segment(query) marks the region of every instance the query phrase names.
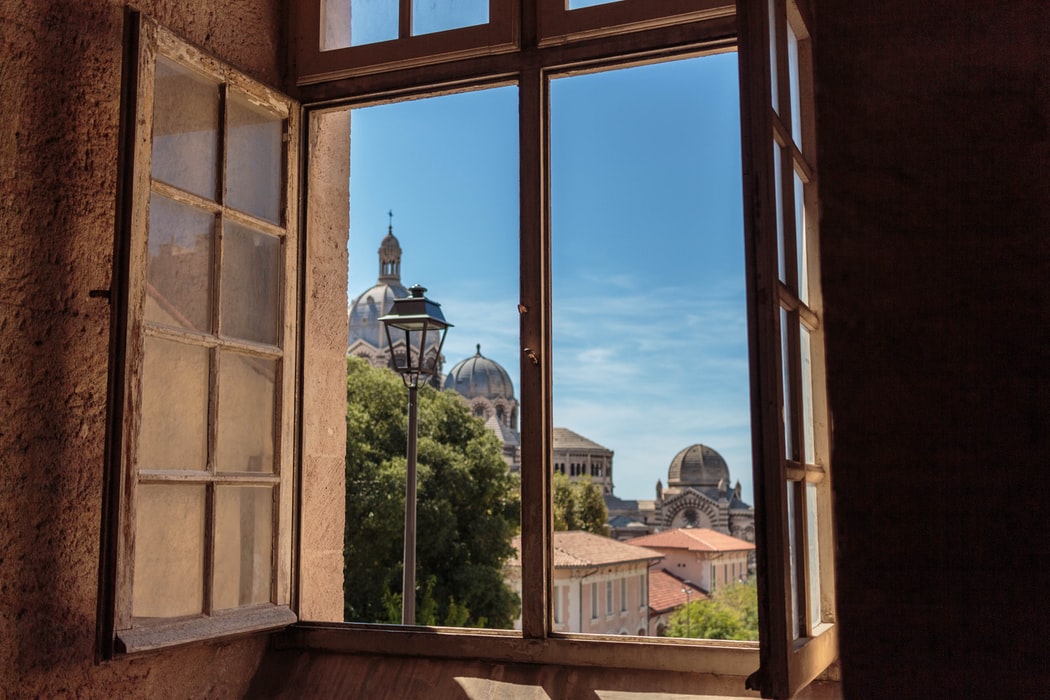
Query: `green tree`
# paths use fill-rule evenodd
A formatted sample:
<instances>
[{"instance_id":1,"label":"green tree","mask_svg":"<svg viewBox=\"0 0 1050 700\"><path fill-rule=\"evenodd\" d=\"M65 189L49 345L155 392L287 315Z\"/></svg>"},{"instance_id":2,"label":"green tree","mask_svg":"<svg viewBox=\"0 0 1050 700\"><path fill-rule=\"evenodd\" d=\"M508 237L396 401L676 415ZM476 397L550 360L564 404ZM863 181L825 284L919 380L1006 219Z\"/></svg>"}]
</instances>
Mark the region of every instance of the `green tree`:
<instances>
[{"instance_id":1,"label":"green tree","mask_svg":"<svg viewBox=\"0 0 1050 700\"><path fill-rule=\"evenodd\" d=\"M743 640L758 640L757 588L754 579L746 583L735 584L716 590L710 599L693 601L674 612L669 619L665 634L669 637L686 637L710 639Z\"/></svg>"},{"instance_id":2,"label":"green tree","mask_svg":"<svg viewBox=\"0 0 1050 700\"><path fill-rule=\"evenodd\" d=\"M518 526L518 511L513 508L513 483L495 437L468 410L455 394L423 386L419 392L417 483L417 619L420 623L510 628L520 609L520 599L503 581L503 565L512 553L510 541ZM373 368L360 358L347 358L346 526L344 544L344 613L347 620L373 622L399 621L400 615L403 546L405 457L407 441L407 394L400 378L391 371Z\"/></svg>"},{"instance_id":3,"label":"green tree","mask_svg":"<svg viewBox=\"0 0 1050 700\"><path fill-rule=\"evenodd\" d=\"M560 472L555 472L553 501L554 511L554 530L581 530L604 536L608 535L608 515L600 486L585 475L574 481Z\"/></svg>"}]
</instances>

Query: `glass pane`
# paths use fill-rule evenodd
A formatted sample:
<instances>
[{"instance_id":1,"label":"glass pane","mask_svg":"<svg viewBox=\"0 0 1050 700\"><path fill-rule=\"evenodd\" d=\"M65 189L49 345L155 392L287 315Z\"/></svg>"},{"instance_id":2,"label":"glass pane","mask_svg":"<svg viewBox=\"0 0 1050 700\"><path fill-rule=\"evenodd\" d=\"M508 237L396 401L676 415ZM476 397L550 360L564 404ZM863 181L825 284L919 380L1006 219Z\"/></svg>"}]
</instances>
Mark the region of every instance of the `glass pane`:
<instances>
[{"instance_id":1,"label":"glass pane","mask_svg":"<svg viewBox=\"0 0 1050 700\"><path fill-rule=\"evenodd\" d=\"M207 348L166 340L147 335L144 341L142 380L142 405L138 444L137 466L141 470L205 470L207 465L207 436L209 393L209 352Z\"/></svg>"},{"instance_id":2,"label":"glass pane","mask_svg":"<svg viewBox=\"0 0 1050 700\"><path fill-rule=\"evenodd\" d=\"M807 538L807 569L809 620L811 628L822 621L820 586L820 571L817 508L817 484L806 484L806 516Z\"/></svg>"},{"instance_id":3,"label":"glass pane","mask_svg":"<svg viewBox=\"0 0 1050 700\"><path fill-rule=\"evenodd\" d=\"M789 21L787 25L789 82L791 105L791 118L792 138L796 146L801 150L802 146L801 118L800 111L799 62L798 39Z\"/></svg>"},{"instance_id":4,"label":"glass pane","mask_svg":"<svg viewBox=\"0 0 1050 700\"><path fill-rule=\"evenodd\" d=\"M782 147L774 140L773 147L773 185L776 210L775 214L778 260L778 273L780 281L786 283L787 279L786 260L784 241L783 189L782 180Z\"/></svg>"},{"instance_id":5,"label":"glass pane","mask_svg":"<svg viewBox=\"0 0 1050 700\"><path fill-rule=\"evenodd\" d=\"M274 345L278 345L279 337L282 243L278 238L228 221L224 227L222 267L220 293L220 331L224 336Z\"/></svg>"},{"instance_id":6,"label":"glass pane","mask_svg":"<svg viewBox=\"0 0 1050 700\"><path fill-rule=\"evenodd\" d=\"M647 597L663 614L646 617L639 590L628 587L627 615L569 625L572 632L707 638L757 639L757 624L747 611L758 605L754 587L730 585L724 566L736 560L743 571L753 548L751 441L744 248L741 202L737 56L725 54L556 79L551 82L551 221L553 425L554 499L554 548L587 559L585 543L575 541L589 521L577 512L575 499L597 490L605 505L600 517L610 534L601 545L618 560L639 559L637 546L661 552L666 558L649 570ZM740 612L729 626L718 626L711 611L724 604ZM692 537L698 532L719 540L718 560ZM625 564L615 575L640 580L648 567ZM678 567L672 549L693 541L688 564ZM554 565L554 578L571 577L571 567Z\"/></svg>"},{"instance_id":7,"label":"glass pane","mask_svg":"<svg viewBox=\"0 0 1050 700\"><path fill-rule=\"evenodd\" d=\"M485 24L489 22L489 0L413 0L412 9L412 35L419 35L459 28Z\"/></svg>"},{"instance_id":8,"label":"glass pane","mask_svg":"<svg viewBox=\"0 0 1050 700\"><path fill-rule=\"evenodd\" d=\"M216 176L218 157L218 115L219 95L218 84L165 58L158 56L156 66L152 162L152 174L154 178L211 200L216 198Z\"/></svg>"},{"instance_id":9,"label":"glass pane","mask_svg":"<svg viewBox=\"0 0 1050 700\"><path fill-rule=\"evenodd\" d=\"M218 486L215 497L215 533L214 596L213 607L217 610L270 602L273 553L273 488L265 486L233 487Z\"/></svg>"},{"instance_id":10,"label":"glass pane","mask_svg":"<svg viewBox=\"0 0 1050 700\"><path fill-rule=\"evenodd\" d=\"M801 385L802 401L803 443L804 461L811 464L815 464L814 445L813 398L811 352L811 341L810 332L804 325L800 324Z\"/></svg>"},{"instance_id":11,"label":"glass pane","mask_svg":"<svg viewBox=\"0 0 1050 700\"><path fill-rule=\"evenodd\" d=\"M246 100L234 95L229 100L228 115L226 205L278 224L281 216L284 172L283 147L284 120L279 116L252 104Z\"/></svg>"},{"instance_id":12,"label":"glass pane","mask_svg":"<svg viewBox=\"0 0 1050 700\"><path fill-rule=\"evenodd\" d=\"M800 635L799 618L799 574L797 564L797 539L796 535L797 519L796 510L797 482L787 481L787 509L789 548L789 558L790 566L789 577L791 589L790 593L792 638L797 639Z\"/></svg>"},{"instance_id":13,"label":"glass pane","mask_svg":"<svg viewBox=\"0 0 1050 700\"><path fill-rule=\"evenodd\" d=\"M793 175L794 183L794 199L796 242L796 250L799 298L804 303L808 304L809 296L808 261L805 202L805 190L803 182L798 173L794 171Z\"/></svg>"},{"instance_id":14,"label":"glass pane","mask_svg":"<svg viewBox=\"0 0 1050 700\"><path fill-rule=\"evenodd\" d=\"M203 611L204 545L205 537L205 486L201 484L140 484L137 490L135 548L132 614L136 617L171 617L198 614Z\"/></svg>"},{"instance_id":15,"label":"glass pane","mask_svg":"<svg viewBox=\"0 0 1050 700\"><path fill-rule=\"evenodd\" d=\"M784 403L782 407L785 443L785 457L789 460L798 461L798 452L795 437L794 416L793 409L794 403L791 388L791 360L788 312L782 308L780 314L780 322L783 396Z\"/></svg>"},{"instance_id":16,"label":"glass pane","mask_svg":"<svg viewBox=\"0 0 1050 700\"><path fill-rule=\"evenodd\" d=\"M519 486L518 378L521 353L519 338L518 96L516 88L504 87L357 109L351 111L349 285L350 299L346 468L345 612L347 620L378 623L401 622L407 432L407 392L402 382L390 369L390 349L378 318L391 310L395 298L408 296L407 285L420 283L451 324L442 353L441 373L418 391L418 443L414 594L417 623L459 627L514 628L520 613L521 574L505 576L518 558L513 539L520 525Z\"/></svg>"},{"instance_id":17,"label":"glass pane","mask_svg":"<svg viewBox=\"0 0 1050 700\"><path fill-rule=\"evenodd\" d=\"M274 418L277 360L260 358L233 352L220 352L217 387L218 395L216 448L215 463L217 472L261 472L272 473L274 468Z\"/></svg>"},{"instance_id":18,"label":"glass pane","mask_svg":"<svg viewBox=\"0 0 1050 700\"><path fill-rule=\"evenodd\" d=\"M211 331L211 303L212 235L215 219L212 214L153 193L150 200L150 211L145 319L153 323L207 332Z\"/></svg>"},{"instance_id":19,"label":"glass pane","mask_svg":"<svg viewBox=\"0 0 1050 700\"><path fill-rule=\"evenodd\" d=\"M621 1L622 0L568 0L568 9L571 10L599 5L610 4Z\"/></svg>"},{"instance_id":20,"label":"glass pane","mask_svg":"<svg viewBox=\"0 0 1050 700\"><path fill-rule=\"evenodd\" d=\"M397 39L399 34L399 21L398 0L350 0L350 46L357 46L390 40Z\"/></svg>"},{"instance_id":21,"label":"glass pane","mask_svg":"<svg viewBox=\"0 0 1050 700\"><path fill-rule=\"evenodd\" d=\"M768 5L769 37L770 64L771 78L771 103L774 110L778 113L780 112L779 99L779 82L777 58L776 23L777 14L776 7L776 0L769 0Z\"/></svg>"}]
</instances>

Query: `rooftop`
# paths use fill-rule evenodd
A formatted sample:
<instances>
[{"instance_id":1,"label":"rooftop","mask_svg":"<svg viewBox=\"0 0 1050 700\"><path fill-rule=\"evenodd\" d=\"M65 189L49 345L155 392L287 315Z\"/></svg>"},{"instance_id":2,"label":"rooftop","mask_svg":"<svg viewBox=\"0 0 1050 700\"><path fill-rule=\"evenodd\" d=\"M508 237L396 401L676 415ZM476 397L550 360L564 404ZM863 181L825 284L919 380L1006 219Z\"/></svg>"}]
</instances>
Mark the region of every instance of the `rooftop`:
<instances>
[{"instance_id":1,"label":"rooftop","mask_svg":"<svg viewBox=\"0 0 1050 700\"><path fill-rule=\"evenodd\" d=\"M609 449L578 434L571 430L564 428L555 427L553 430L553 447L556 449L573 449L602 450L612 453Z\"/></svg>"},{"instance_id":2,"label":"rooftop","mask_svg":"<svg viewBox=\"0 0 1050 700\"><path fill-rule=\"evenodd\" d=\"M664 556L657 551L582 531L555 531L553 535L553 556L555 568L572 568L589 567L660 559ZM507 566L520 566L520 535L514 537L512 544L516 554L507 562Z\"/></svg>"},{"instance_id":3,"label":"rooftop","mask_svg":"<svg viewBox=\"0 0 1050 700\"><path fill-rule=\"evenodd\" d=\"M639 546L670 549L685 549L689 551L704 552L719 552L755 550L754 544L708 528L678 528L631 539Z\"/></svg>"},{"instance_id":4,"label":"rooftop","mask_svg":"<svg viewBox=\"0 0 1050 700\"><path fill-rule=\"evenodd\" d=\"M649 575L649 608L656 613L667 612L694 600L705 600L710 597L694 583L688 583L672 574L665 569L651 569ZM683 589L688 589L694 591L687 596Z\"/></svg>"}]
</instances>

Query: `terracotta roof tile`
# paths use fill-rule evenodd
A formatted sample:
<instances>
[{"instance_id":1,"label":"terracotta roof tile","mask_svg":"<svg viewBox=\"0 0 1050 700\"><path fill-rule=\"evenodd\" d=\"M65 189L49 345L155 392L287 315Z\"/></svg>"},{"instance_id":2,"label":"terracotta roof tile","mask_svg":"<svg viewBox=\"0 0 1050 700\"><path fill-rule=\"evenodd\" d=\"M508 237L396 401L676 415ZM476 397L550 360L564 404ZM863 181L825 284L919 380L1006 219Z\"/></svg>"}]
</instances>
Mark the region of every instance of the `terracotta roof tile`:
<instances>
[{"instance_id":1,"label":"terracotta roof tile","mask_svg":"<svg viewBox=\"0 0 1050 700\"><path fill-rule=\"evenodd\" d=\"M659 552L583 531L554 531L553 551L555 568L572 568L597 566L638 561L648 561L662 559L663 555ZM512 543L516 554L507 562L507 566L520 566L520 536L514 536Z\"/></svg>"},{"instance_id":2,"label":"terracotta roof tile","mask_svg":"<svg viewBox=\"0 0 1050 700\"><path fill-rule=\"evenodd\" d=\"M686 584L683 580L676 577L665 569L651 569L649 575L649 606L652 611L657 614L669 611L694 600L705 600L710 597L696 585ZM686 588L692 589L694 592L688 595L682 590Z\"/></svg>"},{"instance_id":3,"label":"terracotta roof tile","mask_svg":"<svg viewBox=\"0 0 1050 700\"><path fill-rule=\"evenodd\" d=\"M707 528L679 528L634 538L630 541L640 546L656 548L677 549L706 552L747 551L756 549L754 544Z\"/></svg>"}]
</instances>

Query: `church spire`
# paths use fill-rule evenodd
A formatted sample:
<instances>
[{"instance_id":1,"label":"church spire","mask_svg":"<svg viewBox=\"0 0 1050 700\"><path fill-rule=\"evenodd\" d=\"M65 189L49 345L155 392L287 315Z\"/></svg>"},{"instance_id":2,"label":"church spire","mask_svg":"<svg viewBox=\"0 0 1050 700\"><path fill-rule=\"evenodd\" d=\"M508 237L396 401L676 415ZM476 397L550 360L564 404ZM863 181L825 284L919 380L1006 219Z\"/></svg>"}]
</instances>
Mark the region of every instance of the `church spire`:
<instances>
[{"instance_id":1,"label":"church spire","mask_svg":"<svg viewBox=\"0 0 1050 700\"><path fill-rule=\"evenodd\" d=\"M389 217L388 232L382 241L378 251L380 267L379 278L379 283L395 283L400 284L401 280L400 276L401 248L397 239L392 233L392 210L387 212Z\"/></svg>"}]
</instances>

